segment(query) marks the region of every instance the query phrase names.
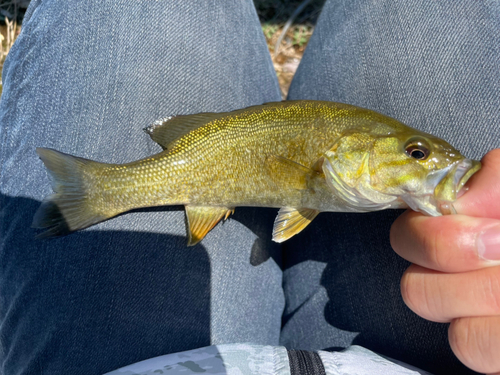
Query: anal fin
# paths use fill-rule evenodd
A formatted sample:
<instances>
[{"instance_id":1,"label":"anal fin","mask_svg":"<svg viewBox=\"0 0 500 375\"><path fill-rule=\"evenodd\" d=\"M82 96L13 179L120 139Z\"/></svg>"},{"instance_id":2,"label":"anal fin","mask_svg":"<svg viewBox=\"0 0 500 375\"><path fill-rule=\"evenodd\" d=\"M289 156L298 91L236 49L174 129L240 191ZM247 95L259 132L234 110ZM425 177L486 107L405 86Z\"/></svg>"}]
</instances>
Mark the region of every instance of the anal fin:
<instances>
[{"instance_id":1,"label":"anal fin","mask_svg":"<svg viewBox=\"0 0 500 375\"><path fill-rule=\"evenodd\" d=\"M193 246L203 239L208 232L223 218L227 219L227 218L234 210L234 209L223 207L197 206L185 206L188 226L188 246Z\"/></svg>"},{"instance_id":2,"label":"anal fin","mask_svg":"<svg viewBox=\"0 0 500 375\"><path fill-rule=\"evenodd\" d=\"M275 220L273 230L273 241L280 243L299 233L318 215L320 211L306 208L298 209L284 207L280 209L278 215Z\"/></svg>"}]
</instances>

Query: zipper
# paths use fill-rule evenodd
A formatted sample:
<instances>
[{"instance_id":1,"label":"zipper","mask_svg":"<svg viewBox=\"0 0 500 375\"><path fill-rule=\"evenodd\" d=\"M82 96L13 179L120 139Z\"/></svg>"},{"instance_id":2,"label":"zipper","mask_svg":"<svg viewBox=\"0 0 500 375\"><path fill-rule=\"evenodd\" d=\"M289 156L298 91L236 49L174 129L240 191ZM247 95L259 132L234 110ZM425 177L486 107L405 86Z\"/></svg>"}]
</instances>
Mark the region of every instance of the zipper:
<instances>
[{"instance_id":1,"label":"zipper","mask_svg":"<svg viewBox=\"0 0 500 375\"><path fill-rule=\"evenodd\" d=\"M325 369L318 353L309 351L299 350L287 350L288 358L289 358L290 370L290 375L326 375Z\"/></svg>"}]
</instances>

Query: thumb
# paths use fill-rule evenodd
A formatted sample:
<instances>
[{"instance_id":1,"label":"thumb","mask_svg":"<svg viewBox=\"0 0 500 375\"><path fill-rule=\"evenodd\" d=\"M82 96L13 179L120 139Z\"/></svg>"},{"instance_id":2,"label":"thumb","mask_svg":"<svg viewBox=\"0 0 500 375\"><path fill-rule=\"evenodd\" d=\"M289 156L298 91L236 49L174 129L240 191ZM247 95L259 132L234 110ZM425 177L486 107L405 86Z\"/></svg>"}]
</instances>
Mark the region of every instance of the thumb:
<instances>
[{"instance_id":1,"label":"thumb","mask_svg":"<svg viewBox=\"0 0 500 375\"><path fill-rule=\"evenodd\" d=\"M483 168L473 175L467 184L468 191L453 204L458 214L462 214L470 216L488 218L500 219L500 149L494 149L486 154L481 161Z\"/></svg>"}]
</instances>

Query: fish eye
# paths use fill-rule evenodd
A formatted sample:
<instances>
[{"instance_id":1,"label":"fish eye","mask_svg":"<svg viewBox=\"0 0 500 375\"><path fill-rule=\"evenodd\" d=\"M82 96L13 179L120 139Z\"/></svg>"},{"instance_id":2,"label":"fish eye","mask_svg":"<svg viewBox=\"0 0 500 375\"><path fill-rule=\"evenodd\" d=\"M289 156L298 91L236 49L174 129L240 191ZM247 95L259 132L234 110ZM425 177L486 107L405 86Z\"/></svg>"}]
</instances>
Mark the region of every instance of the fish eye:
<instances>
[{"instance_id":1,"label":"fish eye","mask_svg":"<svg viewBox=\"0 0 500 375\"><path fill-rule=\"evenodd\" d=\"M423 160L427 159L430 153L428 143L424 139L418 138L412 138L406 143L405 150L406 154L411 157L418 160Z\"/></svg>"}]
</instances>

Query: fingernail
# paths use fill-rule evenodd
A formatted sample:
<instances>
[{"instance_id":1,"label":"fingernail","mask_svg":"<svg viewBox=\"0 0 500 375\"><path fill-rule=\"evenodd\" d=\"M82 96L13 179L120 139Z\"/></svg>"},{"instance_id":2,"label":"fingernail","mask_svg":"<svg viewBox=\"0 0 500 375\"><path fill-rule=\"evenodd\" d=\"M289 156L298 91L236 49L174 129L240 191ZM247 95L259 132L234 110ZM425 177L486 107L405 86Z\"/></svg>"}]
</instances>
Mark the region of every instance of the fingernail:
<instances>
[{"instance_id":1,"label":"fingernail","mask_svg":"<svg viewBox=\"0 0 500 375\"><path fill-rule=\"evenodd\" d=\"M479 256L487 260L500 260L500 226L496 226L488 229L479 235L477 244L478 248L478 252Z\"/></svg>"}]
</instances>

